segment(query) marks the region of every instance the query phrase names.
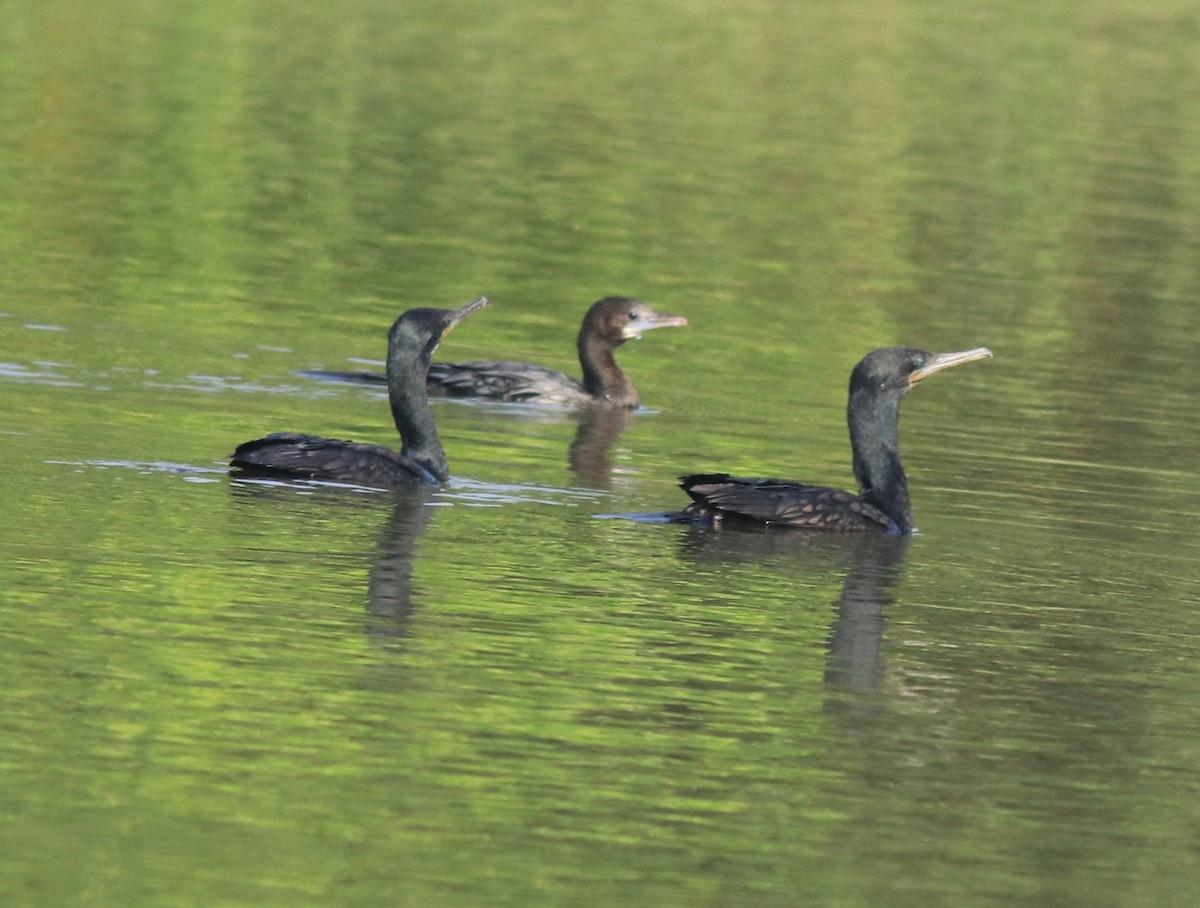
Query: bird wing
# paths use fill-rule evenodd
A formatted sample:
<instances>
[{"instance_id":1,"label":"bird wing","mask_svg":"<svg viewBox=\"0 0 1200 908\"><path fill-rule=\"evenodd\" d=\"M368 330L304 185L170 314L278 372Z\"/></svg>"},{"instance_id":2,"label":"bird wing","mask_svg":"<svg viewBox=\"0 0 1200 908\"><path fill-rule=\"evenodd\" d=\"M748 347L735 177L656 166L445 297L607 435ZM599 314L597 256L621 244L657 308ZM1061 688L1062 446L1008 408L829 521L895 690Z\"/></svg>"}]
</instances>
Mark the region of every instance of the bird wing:
<instances>
[{"instance_id":1,"label":"bird wing","mask_svg":"<svg viewBox=\"0 0 1200 908\"><path fill-rule=\"evenodd\" d=\"M231 456L231 465L249 473L354 482L366 485L387 487L401 483L427 483L438 484L438 480L424 467L412 458L381 446L282 431L240 445Z\"/></svg>"},{"instance_id":2,"label":"bird wing","mask_svg":"<svg viewBox=\"0 0 1200 908\"><path fill-rule=\"evenodd\" d=\"M800 527L854 530L873 528L896 533L896 525L886 514L855 495L839 489L797 483L784 480L734 477L727 474L701 474L682 477L680 485L694 502L693 508L726 513L764 523Z\"/></svg>"},{"instance_id":3,"label":"bird wing","mask_svg":"<svg viewBox=\"0 0 1200 908\"><path fill-rule=\"evenodd\" d=\"M590 399L579 381L561 372L530 364L515 362L472 362L456 364L436 362L431 364L427 382L457 396L480 396L517 402L526 401L569 403L582 399Z\"/></svg>"}]
</instances>

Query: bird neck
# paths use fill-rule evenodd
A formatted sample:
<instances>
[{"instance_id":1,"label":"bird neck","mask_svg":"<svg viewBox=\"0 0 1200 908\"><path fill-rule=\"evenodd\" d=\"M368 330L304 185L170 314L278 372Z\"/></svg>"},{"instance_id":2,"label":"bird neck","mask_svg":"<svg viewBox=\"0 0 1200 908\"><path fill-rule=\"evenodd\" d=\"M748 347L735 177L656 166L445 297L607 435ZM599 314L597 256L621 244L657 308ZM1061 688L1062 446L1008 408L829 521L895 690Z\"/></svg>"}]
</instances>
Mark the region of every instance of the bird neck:
<instances>
[{"instance_id":1,"label":"bird neck","mask_svg":"<svg viewBox=\"0 0 1200 908\"><path fill-rule=\"evenodd\" d=\"M402 440L401 453L416 460L442 483L449 478L448 464L427 398L426 381L429 363L427 357L419 357L416 364L409 361L407 365L401 361L402 357L390 353L387 364L389 399L395 424Z\"/></svg>"},{"instance_id":2,"label":"bird neck","mask_svg":"<svg viewBox=\"0 0 1200 908\"><path fill-rule=\"evenodd\" d=\"M853 456L853 467L861 498L887 515L894 522L901 533L910 533L913 527L907 480L901 461L899 449L899 397L879 396L869 399L856 398L853 394L847 412Z\"/></svg>"},{"instance_id":3,"label":"bird neck","mask_svg":"<svg viewBox=\"0 0 1200 908\"><path fill-rule=\"evenodd\" d=\"M602 339L581 331L577 339L577 348L582 369L584 387L588 394L599 401L613 406L638 407L639 401L636 389L616 362L612 345Z\"/></svg>"}]
</instances>

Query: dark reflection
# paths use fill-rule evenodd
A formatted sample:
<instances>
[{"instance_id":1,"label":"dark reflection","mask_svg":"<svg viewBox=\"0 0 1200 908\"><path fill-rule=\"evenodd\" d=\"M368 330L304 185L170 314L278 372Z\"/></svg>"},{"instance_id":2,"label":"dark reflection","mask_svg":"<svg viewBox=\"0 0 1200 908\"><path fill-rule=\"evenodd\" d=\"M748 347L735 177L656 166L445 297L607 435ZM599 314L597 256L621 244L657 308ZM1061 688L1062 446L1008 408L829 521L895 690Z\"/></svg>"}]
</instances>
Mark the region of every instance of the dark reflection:
<instances>
[{"instance_id":1,"label":"dark reflection","mask_svg":"<svg viewBox=\"0 0 1200 908\"><path fill-rule=\"evenodd\" d=\"M611 465L609 457L610 449L618 437L631 426L634 419L634 411L625 408L609 409L588 406L578 414L579 423L575 437L569 449L568 456L570 468L582 483L590 487L607 489L611 486Z\"/></svg>"},{"instance_id":2,"label":"dark reflection","mask_svg":"<svg viewBox=\"0 0 1200 908\"><path fill-rule=\"evenodd\" d=\"M289 481L233 480L229 487L236 503L268 503L279 512L281 519L319 524L328 522L336 526L339 514L368 511L382 515L390 503L391 515L379 531L377 547L371 561L367 590L367 635L376 638L401 638L407 635L409 619L414 610L413 560L418 541L427 529L436 507L433 503L440 490L431 486L406 486L385 492L341 486Z\"/></svg>"},{"instance_id":3,"label":"dark reflection","mask_svg":"<svg viewBox=\"0 0 1200 908\"><path fill-rule=\"evenodd\" d=\"M908 535L894 536L875 536L857 545L838 600L837 614L829 640L825 676L826 684L842 690L864 693L879 690L885 670L881 652L885 622L884 609L894 601L892 593L902 576L904 562L912 537Z\"/></svg>"},{"instance_id":4,"label":"dark reflection","mask_svg":"<svg viewBox=\"0 0 1200 908\"><path fill-rule=\"evenodd\" d=\"M682 556L698 562L729 561L750 561L767 556L786 556L798 569L808 573L846 571L828 644L825 679L830 688L858 693L870 693L880 689L885 668L881 652L885 621L884 608L893 601L892 592L900 580L912 536L869 533L819 533L780 528L736 528L717 531L691 527L683 541Z\"/></svg>"},{"instance_id":5,"label":"dark reflection","mask_svg":"<svg viewBox=\"0 0 1200 908\"><path fill-rule=\"evenodd\" d=\"M379 534L378 551L370 571L367 608L368 617L367 634L381 637L406 637L408 620L414 609L413 560L417 542L427 529L435 509L432 502L438 490L430 487L410 487L394 491L395 503L391 516Z\"/></svg>"}]
</instances>

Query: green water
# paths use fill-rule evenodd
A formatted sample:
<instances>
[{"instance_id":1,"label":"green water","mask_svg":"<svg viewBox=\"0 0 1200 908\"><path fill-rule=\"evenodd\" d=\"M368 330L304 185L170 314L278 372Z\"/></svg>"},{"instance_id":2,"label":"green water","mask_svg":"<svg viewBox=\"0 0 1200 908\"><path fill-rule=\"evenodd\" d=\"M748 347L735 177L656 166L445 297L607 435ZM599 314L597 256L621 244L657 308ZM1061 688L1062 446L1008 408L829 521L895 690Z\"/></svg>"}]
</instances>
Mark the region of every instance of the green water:
<instances>
[{"instance_id":1,"label":"green water","mask_svg":"<svg viewBox=\"0 0 1200 908\"><path fill-rule=\"evenodd\" d=\"M1200 13L1191 2L635 3L288 3L14 0L0 8L0 421L7 469L0 512L0 899L5 905L1175 906L1192 904L1200 884L1200 433L1192 416L1200 383ZM371 389L315 382L294 373L379 361L391 319L409 305L457 306L482 293L495 301L445 340L442 359L521 358L574 372L573 336L587 303L609 293L636 295L691 322L620 350L648 411L617 421L441 400L434 409L455 477L444 491L388 494L230 483L222 464L236 443L279 429L395 444L384 396ZM989 345L996 357L931 379L905 402L904 447L919 534L908 542L712 532L597 517L679 507L678 474L713 469L850 485L844 410L848 370L869 348L898 341L942 351Z\"/></svg>"}]
</instances>

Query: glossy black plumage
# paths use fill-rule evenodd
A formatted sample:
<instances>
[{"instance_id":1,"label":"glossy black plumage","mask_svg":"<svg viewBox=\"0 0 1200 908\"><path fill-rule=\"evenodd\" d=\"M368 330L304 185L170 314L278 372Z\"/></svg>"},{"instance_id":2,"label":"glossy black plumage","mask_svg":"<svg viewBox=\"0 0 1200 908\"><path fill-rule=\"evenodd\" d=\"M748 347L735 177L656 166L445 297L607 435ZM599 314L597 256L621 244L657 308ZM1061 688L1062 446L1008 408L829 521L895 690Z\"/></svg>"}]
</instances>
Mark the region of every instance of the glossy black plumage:
<instances>
[{"instance_id":1,"label":"glossy black plumage","mask_svg":"<svg viewBox=\"0 0 1200 908\"><path fill-rule=\"evenodd\" d=\"M243 474L339 481L380 488L419 483L440 484L450 475L433 464L427 465L407 455L383 446L289 432L278 432L239 445L232 456L231 466Z\"/></svg>"},{"instance_id":2,"label":"glossy black plumage","mask_svg":"<svg viewBox=\"0 0 1200 908\"><path fill-rule=\"evenodd\" d=\"M862 529L877 528L887 532L897 532L896 524L887 514L852 493L835 488L801 484L784 480L734 477L728 474L696 474L682 477L680 485L694 501L688 512L695 514L701 510L713 519L734 516L756 522L810 528Z\"/></svg>"},{"instance_id":3,"label":"glossy black plumage","mask_svg":"<svg viewBox=\"0 0 1200 908\"><path fill-rule=\"evenodd\" d=\"M444 336L461 320L489 302L485 297L454 310L423 308L409 310L396 319L389 332L387 371L390 404L396 426L403 442L400 452L381 446L293 433L275 433L240 445L231 456L231 469L242 474L340 481L381 488L422 483L439 484L449 479L448 465L427 400L426 376L431 356Z\"/></svg>"},{"instance_id":4,"label":"glossy black plumage","mask_svg":"<svg viewBox=\"0 0 1200 908\"><path fill-rule=\"evenodd\" d=\"M616 362L614 352L617 347L649 330L688 324L684 317L659 314L641 301L625 297L606 297L593 304L583 318L576 344L583 375L582 381L555 370L521 362L502 362L432 363L428 383L456 396L477 396L516 402L542 403L572 406L587 405L634 408L640 403L636 388Z\"/></svg>"},{"instance_id":5,"label":"glossy black plumage","mask_svg":"<svg viewBox=\"0 0 1200 908\"><path fill-rule=\"evenodd\" d=\"M851 375L847 417L850 432L854 472L861 488L858 495L837 489L772 479L739 478L725 474L697 474L681 477L681 486L692 499L691 505L671 518L684 522L710 523L737 520L802 528L851 531L878 530L889 533L912 533L913 527L906 477L900 460L898 432L900 401L922 379L943 369L991 356L985 347L953 354L933 354L917 348L896 346L875 350L858 363Z\"/></svg>"}]
</instances>

